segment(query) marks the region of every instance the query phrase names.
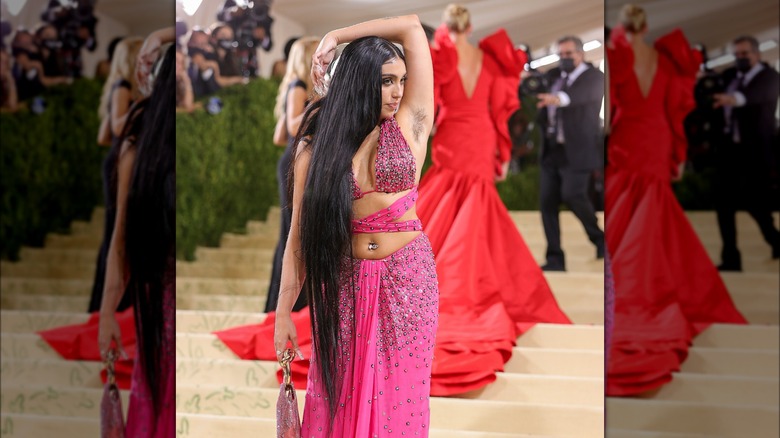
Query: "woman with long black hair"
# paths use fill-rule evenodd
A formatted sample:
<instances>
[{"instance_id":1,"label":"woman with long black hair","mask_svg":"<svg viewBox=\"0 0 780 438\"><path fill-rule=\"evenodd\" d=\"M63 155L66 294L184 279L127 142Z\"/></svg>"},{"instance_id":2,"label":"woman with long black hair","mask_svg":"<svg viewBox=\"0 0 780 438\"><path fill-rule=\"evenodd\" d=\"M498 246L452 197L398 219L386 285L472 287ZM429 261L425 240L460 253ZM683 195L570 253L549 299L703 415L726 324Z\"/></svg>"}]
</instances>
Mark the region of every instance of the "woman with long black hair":
<instances>
[{"instance_id":1,"label":"woman with long black hair","mask_svg":"<svg viewBox=\"0 0 780 438\"><path fill-rule=\"evenodd\" d=\"M302 429L304 436L367 437L391 430L397 435L428 436L430 380L438 315L438 289L433 253L414 208L419 178L433 119L433 75L427 39L417 15L370 21L327 33L314 55L312 72L315 88L320 90L339 44L348 42L329 81L325 96L311 104L305 113L299 133L293 172L292 225L284 256L280 294L276 312L274 345L280 358L289 341L302 357L290 310L302 289L308 298L313 334L313 347ZM403 52L389 40L402 44Z\"/></svg>"},{"instance_id":2,"label":"woman with long black hair","mask_svg":"<svg viewBox=\"0 0 780 438\"><path fill-rule=\"evenodd\" d=\"M143 112L135 121L140 124L139 134L126 138L119 155L117 213L108 262L104 294L100 312L99 343L101 353L106 359L114 341L120 354L124 353L121 341L121 334L115 315L117 305L126 292L133 295L136 326L136 353L126 431L126 436L159 438L174 436L175 420L175 131L175 47L169 44L152 67L149 81L152 93L143 103Z\"/></svg>"}]
</instances>

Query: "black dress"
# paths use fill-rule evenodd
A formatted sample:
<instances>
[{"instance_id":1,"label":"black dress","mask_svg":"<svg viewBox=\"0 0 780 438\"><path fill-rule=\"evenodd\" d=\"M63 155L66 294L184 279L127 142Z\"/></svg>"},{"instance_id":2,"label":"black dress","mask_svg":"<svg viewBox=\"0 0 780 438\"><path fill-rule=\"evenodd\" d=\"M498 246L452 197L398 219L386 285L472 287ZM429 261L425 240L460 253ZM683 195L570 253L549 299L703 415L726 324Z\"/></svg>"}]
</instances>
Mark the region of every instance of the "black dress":
<instances>
[{"instance_id":1,"label":"black dress","mask_svg":"<svg viewBox=\"0 0 780 438\"><path fill-rule=\"evenodd\" d=\"M117 179L119 154L125 135L112 136L112 144L102 164L102 175L105 209L104 234L103 240L98 254L91 298L88 310L90 312L99 311L101 303L105 279L107 257L114 229L116 214L117 192L118 188ZM132 299L127 292L119 303L118 311L124 310L132 304ZM111 92L112 96L119 87L131 89L131 84L123 79L113 84ZM111 104L109 99L109 118Z\"/></svg>"},{"instance_id":2,"label":"black dress","mask_svg":"<svg viewBox=\"0 0 780 438\"><path fill-rule=\"evenodd\" d=\"M279 240L275 252L273 262L271 279L267 296L267 300L265 308L265 312L275 311L277 305L280 287L283 257L287 241L291 226L291 208L287 183L294 150L294 134L288 133L288 144L283 154L280 158L277 167L277 178L281 211L280 231ZM293 307L293 311L298 311L307 306L306 297L301 293ZM306 90L306 84L300 80L296 80L289 85L288 92L295 87L300 87Z\"/></svg>"}]
</instances>

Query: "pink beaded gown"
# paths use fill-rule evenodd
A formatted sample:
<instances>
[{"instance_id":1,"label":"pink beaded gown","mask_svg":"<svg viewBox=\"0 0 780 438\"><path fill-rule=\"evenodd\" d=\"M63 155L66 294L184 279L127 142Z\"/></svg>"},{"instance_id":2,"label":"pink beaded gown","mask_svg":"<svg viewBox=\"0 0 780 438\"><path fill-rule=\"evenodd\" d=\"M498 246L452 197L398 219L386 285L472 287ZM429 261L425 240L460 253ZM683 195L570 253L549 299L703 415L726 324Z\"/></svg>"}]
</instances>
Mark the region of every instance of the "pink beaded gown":
<instances>
[{"instance_id":1,"label":"pink beaded gown","mask_svg":"<svg viewBox=\"0 0 780 438\"><path fill-rule=\"evenodd\" d=\"M341 347L337 376L338 400L334 419L331 424L325 389L320 381L316 355L312 349L303 417L302 437L372 437L380 435L419 437L428 435L430 383L438 315L438 294L436 270L431 246L419 220L398 221L415 204L417 196L415 159L394 118L390 118L381 123L376 162L376 190L362 192L353 178L353 200L374 192L393 193L409 191L389 207L352 222L353 233L420 232L411 242L385 258L374 260L345 258L340 296L341 332L346 341Z\"/></svg>"}]
</instances>

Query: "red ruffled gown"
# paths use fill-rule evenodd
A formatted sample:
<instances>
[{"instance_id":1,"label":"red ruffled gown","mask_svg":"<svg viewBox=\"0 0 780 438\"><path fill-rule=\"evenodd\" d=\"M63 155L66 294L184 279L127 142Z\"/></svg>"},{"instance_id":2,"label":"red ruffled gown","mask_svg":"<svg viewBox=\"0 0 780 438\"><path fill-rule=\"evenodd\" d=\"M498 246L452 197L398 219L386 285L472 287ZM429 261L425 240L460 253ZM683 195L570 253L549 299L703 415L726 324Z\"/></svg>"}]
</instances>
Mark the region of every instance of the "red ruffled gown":
<instances>
[{"instance_id":1,"label":"red ruffled gown","mask_svg":"<svg viewBox=\"0 0 780 438\"><path fill-rule=\"evenodd\" d=\"M687 145L683 128L683 119L694 107L693 88L701 57L699 52L692 50L681 31L677 29L657 40L658 66L648 95L643 97L634 69L633 52L621 28L615 28L611 35L614 48L608 48L611 101L614 114L608 148L609 164L606 171L606 240L611 259L615 288L615 312L607 374L607 395L616 396L637 394L660 386L669 381L685 359L692 338L712 323L746 323L735 307L716 269L687 219L671 188L671 176L685 159Z\"/></svg>"},{"instance_id":2,"label":"red ruffled gown","mask_svg":"<svg viewBox=\"0 0 780 438\"><path fill-rule=\"evenodd\" d=\"M421 180L417 212L429 237L436 259L440 296L440 316L434 365L432 395L445 395L463 392L481 387L495 380L495 371L502 370L518 335L538 322L571 323L559 307L538 265L518 231L496 189L495 178L501 162L509 160L511 148L507 124L509 118L519 107L518 96L519 76L525 62L522 52L514 50L511 41L503 29L482 40L479 45L484 54L480 74L472 95L468 97L457 69L457 52L449 38L446 27L441 26L435 36L438 47L432 50L437 105L439 109L436 132L432 142L432 166Z\"/></svg>"}]
</instances>

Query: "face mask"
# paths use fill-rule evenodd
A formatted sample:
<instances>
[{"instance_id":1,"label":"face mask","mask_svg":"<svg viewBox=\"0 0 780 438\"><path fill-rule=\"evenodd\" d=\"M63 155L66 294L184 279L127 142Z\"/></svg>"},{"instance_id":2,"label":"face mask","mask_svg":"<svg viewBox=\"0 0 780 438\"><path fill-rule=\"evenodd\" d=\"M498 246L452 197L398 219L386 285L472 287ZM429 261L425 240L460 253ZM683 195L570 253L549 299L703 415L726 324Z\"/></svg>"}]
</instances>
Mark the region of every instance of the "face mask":
<instances>
[{"instance_id":1,"label":"face mask","mask_svg":"<svg viewBox=\"0 0 780 438\"><path fill-rule=\"evenodd\" d=\"M747 58L737 58L735 61L736 66L737 70L744 73L750 70L751 69L750 60Z\"/></svg>"},{"instance_id":2,"label":"face mask","mask_svg":"<svg viewBox=\"0 0 780 438\"><path fill-rule=\"evenodd\" d=\"M231 50L235 48L235 42L231 40L225 39L221 39L217 41L219 46L220 47L225 50Z\"/></svg>"},{"instance_id":3,"label":"face mask","mask_svg":"<svg viewBox=\"0 0 780 438\"><path fill-rule=\"evenodd\" d=\"M61 48L62 44L61 42L54 39L46 39L44 40L43 41L43 45L47 48L51 50L56 50L60 48Z\"/></svg>"},{"instance_id":4,"label":"face mask","mask_svg":"<svg viewBox=\"0 0 780 438\"><path fill-rule=\"evenodd\" d=\"M567 73L571 73L575 68L574 61L572 58L563 58L561 59L560 60L560 66L561 70Z\"/></svg>"}]
</instances>

